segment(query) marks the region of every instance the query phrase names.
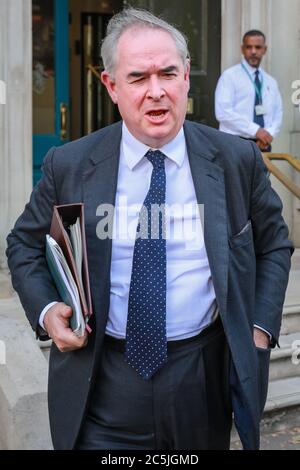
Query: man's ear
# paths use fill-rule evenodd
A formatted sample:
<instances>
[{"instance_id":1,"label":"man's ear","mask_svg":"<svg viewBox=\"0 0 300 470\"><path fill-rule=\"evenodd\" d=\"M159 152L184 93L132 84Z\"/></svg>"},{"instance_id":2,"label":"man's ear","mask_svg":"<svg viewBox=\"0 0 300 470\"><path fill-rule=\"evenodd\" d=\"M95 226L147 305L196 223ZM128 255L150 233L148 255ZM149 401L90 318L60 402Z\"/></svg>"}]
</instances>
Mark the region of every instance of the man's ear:
<instances>
[{"instance_id":1,"label":"man's ear","mask_svg":"<svg viewBox=\"0 0 300 470\"><path fill-rule=\"evenodd\" d=\"M112 100L116 105L118 101L117 99L116 86L115 82L110 76L107 71L104 70L101 74L101 80L103 84L106 88Z\"/></svg>"},{"instance_id":2,"label":"man's ear","mask_svg":"<svg viewBox=\"0 0 300 470\"><path fill-rule=\"evenodd\" d=\"M189 92L190 86L190 61L188 60L186 64L186 66L184 74L185 81L187 82L188 90Z\"/></svg>"}]
</instances>

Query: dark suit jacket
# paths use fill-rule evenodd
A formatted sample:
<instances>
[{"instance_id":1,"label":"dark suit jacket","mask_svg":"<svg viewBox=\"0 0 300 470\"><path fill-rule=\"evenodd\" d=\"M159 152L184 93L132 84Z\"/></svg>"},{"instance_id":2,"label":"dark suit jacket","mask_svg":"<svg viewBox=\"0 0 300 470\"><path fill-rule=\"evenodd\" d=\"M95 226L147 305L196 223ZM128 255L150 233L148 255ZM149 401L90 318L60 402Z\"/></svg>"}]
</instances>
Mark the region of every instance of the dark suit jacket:
<instances>
[{"instance_id":1,"label":"dark suit jacket","mask_svg":"<svg viewBox=\"0 0 300 470\"><path fill-rule=\"evenodd\" d=\"M276 341L279 335L284 297L288 279L292 246L288 239L287 228L281 216L282 205L279 198L271 188L260 154L255 144L195 123L186 121L184 127L190 162L198 203L204 204L204 236L218 304L231 355L230 379L235 420L244 448L253 449L259 447L259 422L266 398L270 350L258 350L253 343L253 323L270 331ZM94 316L93 332L85 349L62 354L53 343L51 350L49 373L49 414L54 447L58 449L70 449L74 447L89 400L99 362L109 308L110 284L111 239L99 240L96 235L96 226L100 219L97 215L97 207L104 203L114 204L117 184L121 134L121 123L117 123L79 140L49 151L44 161L42 179L34 189L30 201L8 238L7 255L13 283L33 329L39 331L38 323L41 310L50 302L60 299L51 279L45 260L45 234L49 232L53 204L85 202L86 230Z\"/></svg>"}]
</instances>

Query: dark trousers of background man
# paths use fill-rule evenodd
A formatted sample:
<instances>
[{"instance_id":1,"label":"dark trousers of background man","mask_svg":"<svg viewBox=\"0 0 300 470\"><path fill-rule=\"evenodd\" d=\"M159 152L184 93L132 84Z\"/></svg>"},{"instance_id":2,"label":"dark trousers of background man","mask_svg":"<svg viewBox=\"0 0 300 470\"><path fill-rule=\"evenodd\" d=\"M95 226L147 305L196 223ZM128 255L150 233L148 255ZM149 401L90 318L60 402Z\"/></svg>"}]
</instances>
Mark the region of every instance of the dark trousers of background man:
<instances>
[{"instance_id":1,"label":"dark trousers of background man","mask_svg":"<svg viewBox=\"0 0 300 470\"><path fill-rule=\"evenodd\" d=\"M137 450L182 450L229 449L232 417L229 388L229 353L221 321L218 319L197 336L189 339L168 342L168 363L149 380L142 379L136 371L124 361L125 341L106 336L98 375L90 402L90 406L75 449L114 450L118 449Z\"/></svg>"}]
</instances>

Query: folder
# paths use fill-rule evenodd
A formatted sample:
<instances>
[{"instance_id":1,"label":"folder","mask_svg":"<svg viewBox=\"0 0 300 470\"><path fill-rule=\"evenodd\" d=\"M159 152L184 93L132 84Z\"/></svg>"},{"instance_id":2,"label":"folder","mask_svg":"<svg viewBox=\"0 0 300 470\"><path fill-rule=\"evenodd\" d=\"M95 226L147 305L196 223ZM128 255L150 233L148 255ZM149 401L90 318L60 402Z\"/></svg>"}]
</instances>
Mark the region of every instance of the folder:
<instances>
[{"instance_id":1,"label":"folder","mask_svg":"<svg viewBox=\"0 0 300 470\"><path fill-rule=\"evenodd\" d=\"M70 327L77 336L82 336L86 328L86 321L83 315L80 302L78 290L70 270L61 249L55 240L48 234L46 236L46 259L55 284L63 302L72 308L72 315L70 319Z\"/></svg>"},{"instance_id":2,"label":"folder","mask_svg":"<svg viewBox=\"0 0 300 470\"><path fill-rule=\"evenodd\" d=\"M54 206L50 232L46 238L46 257L51 274L63 301L73 309L73 315L69 324L74 332L80 336L84 325L90 333L87 323L93 312L92 307L89 277L86 242L85 232L84 207L83 203L73 204Z\"/></svg>"}]
</instances>

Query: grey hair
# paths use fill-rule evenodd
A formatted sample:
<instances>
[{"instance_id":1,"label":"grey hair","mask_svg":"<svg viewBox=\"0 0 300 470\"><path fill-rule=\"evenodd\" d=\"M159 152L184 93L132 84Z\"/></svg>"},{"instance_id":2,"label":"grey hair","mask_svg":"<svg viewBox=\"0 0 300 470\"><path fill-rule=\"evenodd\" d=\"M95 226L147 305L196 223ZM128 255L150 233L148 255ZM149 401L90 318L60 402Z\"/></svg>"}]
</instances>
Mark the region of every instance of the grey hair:
<instances>
[{"instance_id":1,"label":"grey hair","mask_svg":"<svg viewBox=\"0 0 300 470\"><path fill-rule=\"evenodd\" d=\"M116 53L118 42L122 34L127 30L135 27L159 29L169 33L173 39L185 67L191 58L188 50L187 37L176 28L162 19L143 9L136 9L131 7L127 7L112 17L108 24L106 37L104 39L101 46L101 54L104 67L113 80L116 66Z\"/></svg>"}]
</instances>

